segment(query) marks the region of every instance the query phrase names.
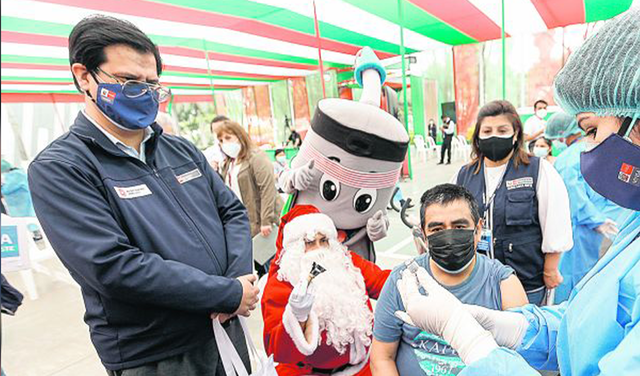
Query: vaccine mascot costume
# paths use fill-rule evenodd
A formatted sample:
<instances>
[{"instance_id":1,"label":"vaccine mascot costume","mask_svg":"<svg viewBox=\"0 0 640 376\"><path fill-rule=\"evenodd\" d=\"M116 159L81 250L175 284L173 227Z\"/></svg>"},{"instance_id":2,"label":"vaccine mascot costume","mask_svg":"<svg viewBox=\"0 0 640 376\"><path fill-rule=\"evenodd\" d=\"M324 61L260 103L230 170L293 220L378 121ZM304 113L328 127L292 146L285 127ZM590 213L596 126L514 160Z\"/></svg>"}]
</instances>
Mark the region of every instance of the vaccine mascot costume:
<instances>
[{"instance_id":1,"label":"vaccine mascot costume","mask_svg":"<svg viewBox=\"0 0 640 376\"><path fill-rule=\"evenodd\" d=\"M408 146L409 137L403 125L393 116L380 108L381 88L386 76L385 70L372 50L366 46L356 55L355 78L363 88L360 101L332 98L324 99L319 102L309 130L296 156L291 163L291 169L281 174L279 181L285 193L291 194L287 209L297 205L313 205L332 219L339 231L339 239L352 251L370 261L375 261L374 242L386 236L389 223L386 214L386 208L399 177Z\"/></svg>"}]
</instances>

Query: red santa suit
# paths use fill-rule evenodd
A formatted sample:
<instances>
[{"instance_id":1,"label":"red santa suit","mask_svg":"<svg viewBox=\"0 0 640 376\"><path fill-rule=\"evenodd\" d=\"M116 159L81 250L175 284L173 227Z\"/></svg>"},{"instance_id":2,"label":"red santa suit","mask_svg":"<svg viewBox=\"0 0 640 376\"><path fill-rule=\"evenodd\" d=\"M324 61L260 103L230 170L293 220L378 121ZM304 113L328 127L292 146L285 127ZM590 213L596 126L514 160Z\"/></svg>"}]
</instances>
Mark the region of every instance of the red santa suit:
<instances>
[{"instance_id":1,"label":"red santa suit","mask_svg":"<svg viewBox=\"0 0 640 376\"><path fill-rule=\"evenodd\" d=\"M373 315L370 298L377 299L391 270L382 270L376 265L349 251L338 242L335 226L329 217L320 213L314 206L298 205L282 218L279 231L277 245L278 252L271 266L261 303L264 322L264 343L267 354L273 354L279 375L370 375L369 364L369 350L371 343L373 323ZM304 257L304 238L313 239L316 233L323 233L330 241L331 259L337 260L332 264L327 258L317 263L331 269L337 274L331 275L331 270L316 277L310 284L318 287L306 326L312 337L307 340L298 321L288 305L290 295L296 282L294 276L285 274L285 266L289 269L295 269L296 260L288 260L284 256L289 250L293 259L293 248L300 254L297 258ZM301 274L309 273L309 269L300 269ZM344 267L345 273L336 271Z\"/></svg>"}]
</instances>

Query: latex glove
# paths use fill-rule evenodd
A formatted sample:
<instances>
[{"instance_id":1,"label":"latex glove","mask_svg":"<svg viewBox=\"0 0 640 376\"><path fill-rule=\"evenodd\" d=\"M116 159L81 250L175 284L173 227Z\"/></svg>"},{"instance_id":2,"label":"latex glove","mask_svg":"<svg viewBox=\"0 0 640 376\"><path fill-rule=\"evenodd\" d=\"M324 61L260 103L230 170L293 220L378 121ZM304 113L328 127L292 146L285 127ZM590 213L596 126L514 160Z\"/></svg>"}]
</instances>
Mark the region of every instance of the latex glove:
<instances>
[{"instance_id":1,"label":"latex glove","mask_svg":"<svg viewBox=\"0 0 640 376\"><path fill-rule=\"evenodd\" d=\"M612 238L616 235L618 234L619 230L617 227L617 223L609 219L606 219L605 222L598 226L595 230L599 233L607 237L608 238Z\"/></svg>"},{"instance_id":2,"label":"latex glove","mask_svg":"<svg viewBox=\"0 0 640 376\"><path fill-rule=\"evenodd\" d=\"M479 306L464 304L465 308L476 320L484 329L490 331L498 345L515 350L521 343L529 324L524 315L516 312L494 310Z\"/></svg>"},{"instance_id":3,"label":"latex glove","mask_svg":"<svg viewBox=\"0 0 640 376\"><path fill-rule=\"evenodd\" d=\"M314 170L314 161L312 160L303 166L297 168L282 172L279 181L280 185L286 193L291 193L296 190L301 191L308 189L318 171Z\"/></svg>"},{"instance_id":4,"label":"latex glove","mask_svg":"<svg viewBox=\"0 0 640 376\"><path fill-rule=\"evenodd\" d=\"M389 226L389 222L388 218L382 210L380 210L375 213L373 217L369 218L366 225L367 230L367 234L371 241L377 241L385 237L386 237Z\"/></svg>"},{"instance_id":5,"label":"latex glove","mask_svg":"<svg viewBox=\"0 0 640 376\"><path fill-rule=\"evenodd\" d=\"M289 297L288 304L293 314L299 322L305 322L307 321L313 305L314 297L308 289L308 281L306 277L305 278L301 278L294 288Z\"/></svg>"},{"instance_id":6,"label":"latex glove","mask_svg":"<svg viewBox=\"0 0 640 376\"><path fill-rule=\"evenodd\" d=\"M406 312L414 326L441 337L453 347L465 364L470 364L489 355L498 346L490 332L486 331L473 317L459 300L435 281L424 268L419 268L415 275L407 267L398 283L398 287ZM423 295L418 291L421 285L428 295ZM398 317L403 318L402 313L395 313Z\"/></svg>"},{"instance_id":7,"label":"latex glove","mask_svg":"<svg viewBox=\"0 0 640 376\"><path fill-rule=\"evenodd\" d=\"M407 322L428 332L442 337L446 325L449 319L454 315L456 310L462 310L463 306L461 302L449 292L443 288L429 275L424 268L419 268L416 274L412 273L408 268L403 271L401 279L397 283L398 289L405 307L406 314L410 317L411 322ZM418 291L421 284L428 295L423 295ZM427 274L425 278L421 269Z\"/></svg>"}]
</instances>

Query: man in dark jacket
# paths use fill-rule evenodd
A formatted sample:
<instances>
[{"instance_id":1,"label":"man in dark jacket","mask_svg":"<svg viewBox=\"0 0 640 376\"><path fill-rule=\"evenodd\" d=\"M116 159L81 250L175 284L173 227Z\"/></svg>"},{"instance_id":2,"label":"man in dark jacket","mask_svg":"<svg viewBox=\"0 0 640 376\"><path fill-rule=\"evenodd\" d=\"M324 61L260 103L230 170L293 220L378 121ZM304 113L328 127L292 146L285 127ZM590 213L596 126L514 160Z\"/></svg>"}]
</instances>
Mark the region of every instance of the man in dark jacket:
<instances>
[{"instance_id":1,"label":"man in dark jacket","mask_svg":"<svg viewBox=\"0 0 640 376\"><path fill-rule=\"evenodd\" d=\"M243 337L237 315L248 316L256 306L258 289L253 286L251 240L246 209L209 165L196 147L184 139L162 134L162 128L154 123L159 105L170 96L169 90L158 84L162 64L157 46L133 24L110 17L94 16L83 20L74 27L69 38L70 64L76 86L85 97L85 109L79 114L69 132L57 139L35 158L29 169L29 181L37 216L58 256L81 287L86 309L85 320L89 326L92 342L110 375L224 375L211 327L211 317L220 316L232 337ZM247 365L249 361L245 346L237 346Z\"/></svg>"}]
</instances>

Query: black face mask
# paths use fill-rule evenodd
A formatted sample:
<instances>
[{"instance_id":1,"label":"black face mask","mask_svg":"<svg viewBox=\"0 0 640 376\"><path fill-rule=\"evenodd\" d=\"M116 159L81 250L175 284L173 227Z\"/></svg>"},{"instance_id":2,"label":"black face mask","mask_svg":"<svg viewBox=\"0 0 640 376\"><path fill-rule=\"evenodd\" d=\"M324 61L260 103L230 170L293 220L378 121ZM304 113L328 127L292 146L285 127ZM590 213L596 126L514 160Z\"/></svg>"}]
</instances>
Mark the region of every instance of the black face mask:
<instances>
[{"instance_id":1,"label":"black face mask","mask_svg":"<svg viewBox=\"0 0 640 376\"><path fill-rule=\"evenodd\" d=\"M492 161L496 162L506 158L509 154L514 148L513 140L514 136L507 138L502 138L495 136L484 139L479 139L478 144L480 152L486 157Z\"/></svg>"},{"instance_id":2,"label":"black face mask","mask_svg":"<svg viewBox=\"0 0 640 376\"><path fill-rule=\"evenodd\" d=\"M475 254L475 249L474 240L475 230L469 229L452 229L448 230L443 230L427 237L430 256L437 265L446 272L454 274L460 273L469 266Z\"/></svg>"}]
</instances>

